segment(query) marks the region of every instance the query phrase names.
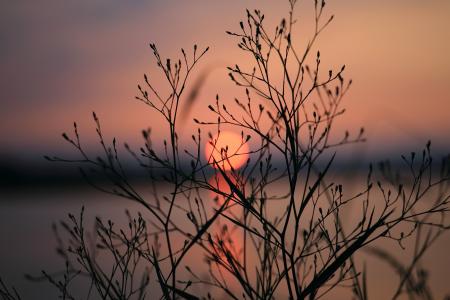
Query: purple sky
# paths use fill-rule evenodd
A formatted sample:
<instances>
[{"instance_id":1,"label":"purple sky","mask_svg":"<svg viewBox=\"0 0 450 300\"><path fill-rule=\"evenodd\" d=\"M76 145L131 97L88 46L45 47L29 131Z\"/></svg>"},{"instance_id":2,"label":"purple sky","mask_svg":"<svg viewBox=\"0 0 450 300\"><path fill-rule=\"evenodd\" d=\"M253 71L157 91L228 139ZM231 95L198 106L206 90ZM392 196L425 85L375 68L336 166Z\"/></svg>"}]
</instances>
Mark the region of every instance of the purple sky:
<instances>
[{"instance_id":1,"label":"purple sky","mask_svg":"<svg viewBox=\"0 0 450 300\"><path fill-rule=\"evenodd\" d=\"M92 0L71 1L44 0L40 1L3 1L0 14L0 136L2 141L1 152L32 156L38 154L68 150L59 135L64 131L70 131L73 121L78 121L85 143L91 143L95 137L90 115L94 109L102 118L106 134L138 144L141 128L160 126L159 119L140 103L133 100L143 73L157 77L148 44L155 41L165 56L178 57L181 46L188 50L196 42L202 47L210 45L211 51L197 69L235 64L247 60L236 47L236 41L225 34L225 30L237 29L239 20L245 16L245 8L261 8L271 23L280 19L287 10L287 5L272 1L121 1ZM385 150L420 148L430 137L437 147L449 149L450 110L450 2L441 0L421 1L330 1L327 13L336 15L335 20L319 41L323 64L335 67L345 64L347 77L353 78L355 83L345 102L348 113L337 125L337 129L367 127L369 141L365 147L374 153ZM243 95L228 80L224 68L217 68L207 80L191 117L203 116L207 111L206 107L218 92L225 99ZM311 8L304 4L297 13L300 22L299 41L308 36L308 18L311 13ZM196 127L190 123L183 129L187 132ZM155 133L156 139L165 136L162 130Z\"/></svg>"}]
</instances>

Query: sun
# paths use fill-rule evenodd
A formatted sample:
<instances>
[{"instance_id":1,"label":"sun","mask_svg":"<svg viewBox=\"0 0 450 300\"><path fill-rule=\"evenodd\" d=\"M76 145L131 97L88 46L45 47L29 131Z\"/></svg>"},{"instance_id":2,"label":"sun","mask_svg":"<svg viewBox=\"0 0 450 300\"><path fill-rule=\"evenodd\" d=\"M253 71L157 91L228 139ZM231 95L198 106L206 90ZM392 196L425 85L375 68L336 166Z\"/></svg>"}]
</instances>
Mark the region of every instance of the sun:
<instances>
[{"instance_id":1,"label":"sun","mask_svg":"<svg viewBox=\"0 0 450 300\"><path fill-rule=\"evenodd\" d=\"M205 156L208 162L212 164L215 168L219 167L226 171L240 168L247 160L249 156L249 148L248 143L242 143L246 140L243 141L241 135L235 133L231 131L221 131L213 137L205 144ZM218 164L213 164L215 160Z\"/></svg>"}]
</instances>

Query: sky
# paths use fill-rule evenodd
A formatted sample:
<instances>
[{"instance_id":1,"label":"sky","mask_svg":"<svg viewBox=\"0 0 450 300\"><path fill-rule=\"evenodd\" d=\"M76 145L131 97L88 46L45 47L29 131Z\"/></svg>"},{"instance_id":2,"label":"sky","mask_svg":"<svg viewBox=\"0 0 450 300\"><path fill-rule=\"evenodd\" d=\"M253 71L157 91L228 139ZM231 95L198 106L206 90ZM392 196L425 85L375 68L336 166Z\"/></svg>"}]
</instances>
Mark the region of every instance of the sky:
<instances>
[{"instance_id":1,"label":"sky","mask_svg":"<svg viewBox=\"0 0 450 300\"><path fill-rule=\"evenodd\" d=\"M243 91L235 88L228 78L225 66L248 60L235 45L237 41L225 34L225 30L237 30L241 19L245 17L245 8L259 8L266 14L269 24L274 24L287 14L287 1L174 1L116 1L96 0L64 1L53 0L31 1L0 1L0 153L15 157L40 159L43 154L68 153L70 149L59 136L65 131L70 132L73 121L77 121L84 145L95 145L95 132L91 116L92 111L96 111L102 121L104 132L110 138L115 136L134 145L140 145L140 131L144 128L152 127L157 141L164 137L166 129L159 118L146 107L133 98L138 94L137 84L143 82L143 74L147 73L157 84L161 84L148 43L155 42L164 57L180 57L180 48L191 49L195 42L201 48L210 46L211 50L198 66L197 75L203 70L213 68L193 108L190 118L207 116L208 107L218 92L225 101L244 96ZM420 149L430 138L435 148L450 150L450 84L450 2L442 0L421 1L417 0L381 1L329 0L325 14L335 14L334 22L320 37L318 47L321 51L322 64L337 68L346 64L346 78L353 78L354 84L344 103L347 112L337 125L337 129L355 132L363 125L366 129L368 141L363 147L371 155ZM310 33L308 25L312 11L306 0L302 2L296 14L299 21L298 42L306 41ZM196 125L189 121L182 129L182 136L189 136Z\"/></svg>"}]
</instances>

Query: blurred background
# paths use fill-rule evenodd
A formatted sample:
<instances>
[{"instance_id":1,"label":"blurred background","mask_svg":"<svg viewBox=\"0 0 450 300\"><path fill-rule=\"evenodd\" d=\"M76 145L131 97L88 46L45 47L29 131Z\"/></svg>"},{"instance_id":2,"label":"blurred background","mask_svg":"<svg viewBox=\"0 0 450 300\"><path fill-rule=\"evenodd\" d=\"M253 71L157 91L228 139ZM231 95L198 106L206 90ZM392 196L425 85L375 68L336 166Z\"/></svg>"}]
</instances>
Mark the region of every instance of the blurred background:
<instances>
[{"instance_id":1,"label":"blurred background","mask_svg":"<svg viewBox=\"0 0 450 300\"><path fill-rule=\"evenodd\" d=\"M224 32L239 29L239 21L245 18L245 8L263 10L269 26L275 25L288 11L287 1L199 1L165 1L161 0L111 1L102 0L62 1L53 0L31 1L14 1L0 0L0 246L0 274L10 274L9 280L18 284L22 274L36 258L27 254L39 234L51 236L50 227L52 220L69 210L68 202L76 209L100 194L86 192L76 169L44 161L43 155L76 157L76 153L61 137L62 132L71 133L73 121L78 123L83 144L94 153L98 147L91 111L97 111L107 138L117 137L121 143L126 141L138 148L141 144L141 129L153 127L153 137L158 145L166 133L161 121L143 104L133 99L138 93L137 84L143 82L143 74L147 73L156 86L164 84L160 79L148 43L155 43L165 57L180 58L182 47L191 53L193 44L198 44L200 49L210 46L210 50L198 67L193 79L204 70L211 70L183 130L189 138L196 125L190 119L208 116L207 105L213 102L217 93L225 101L244 96L244 92L238 89L229 81L225 67L248 60L236 46L237 41ZM325 16L336 15L331 25L321 36L317 46L320 50L324 71L346 65L345 76L355 81L342 106L348 110L336 125L336 132L347 130L356 134L361 126L365 127L368 141L356 147L343 148L340 155L350 163L356 151L360 160L375 161L387 158L396 159L403 153L420 150L430 138L434 153L447 153L450 148L450 2L441 0L358 1L354 0L329 0ZM299 23L297 41L300 47L311 35L312 7L303 1L296 13ZM78 188L80 194L68 196L64 192L68 186ZM17 261L20 266L14 265L6 261ZM55 245L48 240L48 250Z\"/></svg>"},{"instance_id":2,"label":"blurred background","mask_svg":"<svg viewBox=\"0 0 450 300\"><path fill-rule=\"evenodd\" d=\"M200 49L210 45L211 50L200 64L194 77L204 69L214 67L202 89L184 130L189 133L196 126L190 119L207 115L207 105L213 102L217 92L224 101L243 96L243 91L235 88L226 75L225 66L243 62L248 59L236 46L237 41L225 34L226 30L239 30L239 20L245 18L245 8L259 8L265 13L269 26L276 24L287 13L287 3L267 1L136 1L128 2L95 0L64 3L54 0L47 0L38 2L2 1L0 14L0 128L2 165L12 167L34 164L44 166L42 155L73 153L60 136L62 132L70 133L73 121L78 121L84 145L97 144L91 114L95 110L101 119L106 136L137 145L141 144L140 130L153 126L156 140L166 133L149 109L134 99L138 93L137 84L143 82L143 74L147 73L157 87L161 77L157 71L148 44L154 41L164 56L175 58L181 56L180 47L192 52L193 43L197 43ZM450 142L448 138L450 114L450 2L441 0L425 1L416 0L363 2L362 1L328 1L326 15L335 14L335 19L319 40L323 70L346 65L345 76L355 81L343 104L347 112L337 125L339 129L355 132L362 126L366 127L368 140L364 147L366 154L374 158L383 158L406 151L419 150L431 138L435 150L448 148ZM313 11L306 0L296 10L299 23L296 39L300 47L311 36L311 19Z\"/></svg>"}]
</instances>

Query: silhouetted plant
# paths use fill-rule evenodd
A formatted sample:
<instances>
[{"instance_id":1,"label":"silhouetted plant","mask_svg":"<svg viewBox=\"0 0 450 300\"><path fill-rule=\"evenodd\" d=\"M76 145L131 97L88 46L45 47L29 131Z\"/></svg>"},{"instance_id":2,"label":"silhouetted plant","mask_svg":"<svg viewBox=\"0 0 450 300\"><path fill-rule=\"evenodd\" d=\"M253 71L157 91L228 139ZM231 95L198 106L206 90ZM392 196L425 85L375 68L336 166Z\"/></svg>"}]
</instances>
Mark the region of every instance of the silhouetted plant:
<instances>
[{"instance_id":1,"label":"silhouetted plant","mask_svg":"<svg viewBox=\"0 0 450 300\"><path fill-rule=\"evenodd\" d=\"M105 299L184 298L189 299L214 298L220 290L229 298L270 299L286 297L300 299L319 299L337 287L346 287L355 299L368 299L367 271L353 260L363 249L387 261L399 275L400 282L394 298L405 292L412 297L431 298L426 275L419 262L423 254L440 235L449 228L445 220L449 206L449 158L443 159L441 171L436 174L428 143L421 156L413 153L409 158L403 158L407 170L394 174L388 162L381 165L379 176L370 168L363 188L355 195L346 195L344 186L328 179L337 147L364 141L364 129L359 130L353 138L347 131L339 139L332 132L334 121L344 113L341 103L351 84L344 76L345 66L322 74L320 52L313 53L316 39L332 20L332 16L323 21L325 1L314 1L314 32L309 42L300 49L294 42L294 11L297 1L289 0L289 14L274 30L266 28L261 10L249 11L239 30L227 33L238 40L238 47L253 60L254 66L248 70L238 65L229 68L231 80L245 91L243 100L237 98L231 104L218 98L209 107L211 114L210 120L194 120L200 127L192 137L193 145L181 146L178 134L180 108L185 98L187 83L195 66L209 48L201 51L195 45L191 55L182 49L178 60L163 59L154 43L150 45L158 67L169 86L168 93L161 92L146 74L136 98L160 114L168 127L167 138L160 146L154 147L150 130L143 131L144 145L137 153L125 143L125 148L149 175L152 197L145 197L129 178L120 158L116 140L108 143L105 138L98 117L93 115L100 143L104 152L101 157L91 157L83 147L75 123L73 136L62 135L80 153L80 159L47 158L53 161L81 163L84 176L99 190L137 202L142 209L136 217L127 212L129 229L119 229L111 222L97 218L90 239L84 226L83 209L78 219L70 214L69 223L60 222L65 234L59 241L58 251L66 262L65 271L54 274L44 272L41 278L49 281L59 290L63 299L74 299L70 289L70 282L82 276L88 278L90 286L86 296ZM404 266L374 243L383 239L395 241L401 248L408 239L416 240L412 261ZM224 128L232 128L242 134L236 151L219 145L219 141ZM203 158L205 136L200 128L214 131L206 139L220 157ZM204 255L204 267L187 265L186 258L199 253ZM235 168L229 160L238 156L249 157L241 168ZM103 174L109 181L106 185L92 179L91 172ZM350 210L360 211L355 220L343 220ZM280 195L276 194L278 184L287 190ZM242 151L251 140L253 145L247 153ZM159 284L159 290L151 289L152 281ZM214 204L208 192L216 195ZM200 290L194 286L209 287Z\"/></svg>"},{"instance_id":2,"label":"silhouetted plant","mask_svg":"<svg viewBox=\"0 0 450 300\"><path fill-rule=\"evenodd\" d=\"M0 276L0 296L5 300L20 300L21 298L19 295L19 294L15 288L13 287L9 288Z\"/></svg>"}]
</instances>

